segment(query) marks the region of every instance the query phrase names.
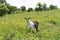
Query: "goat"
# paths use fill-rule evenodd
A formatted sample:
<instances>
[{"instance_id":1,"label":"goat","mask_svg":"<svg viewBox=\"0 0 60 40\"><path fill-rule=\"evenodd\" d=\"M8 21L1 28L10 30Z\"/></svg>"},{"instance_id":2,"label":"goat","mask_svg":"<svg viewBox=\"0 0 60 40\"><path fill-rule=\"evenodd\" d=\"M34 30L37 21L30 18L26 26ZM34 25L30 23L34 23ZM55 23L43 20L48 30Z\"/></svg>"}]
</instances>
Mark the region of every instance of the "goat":
<instances>
[{"instance_id":1,"label":"goat","mask_svg":"<svg viewBox=\"0 0 60 40\"><path fill-rule=\"evenodd\" d=\"M38 30L38 26L40 24L36 21L30 21L30 19L31 17L27 18L25 18L27 22L28 27L32 29L32 31L35 27L37 33Z\"/></svg>"}]
</instances>

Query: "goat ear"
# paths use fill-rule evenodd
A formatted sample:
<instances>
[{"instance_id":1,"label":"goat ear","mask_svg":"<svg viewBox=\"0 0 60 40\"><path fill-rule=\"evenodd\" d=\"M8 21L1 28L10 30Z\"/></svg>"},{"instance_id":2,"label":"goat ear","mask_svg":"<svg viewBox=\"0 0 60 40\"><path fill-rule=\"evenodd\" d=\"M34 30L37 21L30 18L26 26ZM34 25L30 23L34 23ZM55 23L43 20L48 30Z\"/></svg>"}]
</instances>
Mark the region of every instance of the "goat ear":
<instances>
[{"instance_id":1,"label":"goat ear","mask_svg":"<svg viewBox=\"0 0 60 40\"><path fill-rule=\"evenodd\" d=\"M27 18L30 19L32 17Z\"/></svg>"},{"instance_id":2,"label":"goat ear","mask_svg":"<svg viewBox=\"0 0 60 40\"><path fill-rule=\"evenodd\" d=\"M25 17L24 19L26 19Z\"/></svg>"}]
</instances>

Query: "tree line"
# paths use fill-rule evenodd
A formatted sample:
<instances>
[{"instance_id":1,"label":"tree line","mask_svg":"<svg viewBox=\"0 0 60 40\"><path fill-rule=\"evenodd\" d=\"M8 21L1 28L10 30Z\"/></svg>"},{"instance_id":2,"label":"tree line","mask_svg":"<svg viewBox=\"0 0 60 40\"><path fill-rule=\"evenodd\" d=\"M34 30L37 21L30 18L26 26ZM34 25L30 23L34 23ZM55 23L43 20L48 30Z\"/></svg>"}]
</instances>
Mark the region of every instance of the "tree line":
<instances>
[{"instance_id":1,"label":"tree line","mask_svg":"<svg viewBox=\"0 0 60 40\"><path fill-rule=\"evenodd\" d=\"M29 12L33 10L36 11L45 11L49 10L58 9L58 7L54 5L51 4L48 8L46 3L42 4L39 2L38 4L37 2L37 7L34 8L36 9L30 8L28 8L27 11ZM26 7L25 6L21 6L21 10L20 8L21 11L26 11Z\"/></svg>"},{"instance_id":2,"label":"tree line","mask_svg":"<svg viewBox=\"0 0 60 40\"><path fill-rule=\"evenodd\" d=\"M46 3L43 4L39 3L41 2L37 3L37 7L34 8L36 9L30 8L26 9L26 7L25 6L21 6L21 8L17 8L16 6L12 6L5 1L7 0L0 0L0 16L2 16L6 14L10 14L14 13L19 10L21 11L25 11L30 12L34 10L35 11L45 11L49 10L58 9L57 6L53 5L50 5L48 8Z\"/></svg>"}]
</instances>

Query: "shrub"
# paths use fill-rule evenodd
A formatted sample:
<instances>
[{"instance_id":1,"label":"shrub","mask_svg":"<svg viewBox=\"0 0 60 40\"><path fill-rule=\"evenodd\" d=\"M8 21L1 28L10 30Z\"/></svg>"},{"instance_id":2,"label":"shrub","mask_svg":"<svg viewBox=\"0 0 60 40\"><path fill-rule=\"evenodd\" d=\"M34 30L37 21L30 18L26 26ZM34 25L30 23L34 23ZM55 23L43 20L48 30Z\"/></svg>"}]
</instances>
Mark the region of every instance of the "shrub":
<instances>
[{"instance_id":1,"label":"shrub","mask_svg":"<svg viewBox=\"0 0 60 40\"><path fill-rule=\"evenodd\" d=\"M0 4L0 16L2 16L6 14L6 12L7 14L9 10L6 5L2 4Z\"/></svg>"},{"instance_id":2,"label":"shrub","mask_svg":"<svg viewBox=\"0 0 60 40\"><path fill-rule=\"evenodd\" d=\"M27 12L28 10L28 12L33 11L33 8L28 8Z\"/></svg>"}]
</instances>

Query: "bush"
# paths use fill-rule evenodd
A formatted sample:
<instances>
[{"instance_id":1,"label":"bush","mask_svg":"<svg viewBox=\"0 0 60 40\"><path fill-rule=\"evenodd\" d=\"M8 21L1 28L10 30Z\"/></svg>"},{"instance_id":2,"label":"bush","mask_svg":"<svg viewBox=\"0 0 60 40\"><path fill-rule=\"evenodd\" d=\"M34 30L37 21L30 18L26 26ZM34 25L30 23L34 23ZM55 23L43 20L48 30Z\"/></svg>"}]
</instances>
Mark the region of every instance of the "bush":
<instances>
[{"instance_id":1,"label":"bush","mask_svg":"<svg viewBox=\"0 0 60 40\"><path fill-rule=\"evenodd\" d=\"M51 5L49 6L50 10L55 9L57 9L57 6L53 5Z\"/></svg>"},{"instance_id":2,"label":"bush","mask_svg":"<svg viewBox=\"0 0 60 40\"><path fill-rule=\"evenodd\" d=\"M28 10L28 12L33 11L33 8L28 8L27 12Z\"/></svg>"},{"instance_id":3,"label":"bush","mask_svg":"<svg viewBox=\"0 0 60 40\"><path fill-rule=\"evenodd\" d=\"M39 8L37 7L36 6L35 11L39 11Z\"/></svg>"},{"instance_id":4,"label":"bush","mask_svg":"<svg viewBox=\"0 0 60 40\"><path fill-rule=\"evenodd\" d=\"M21 6L21 11L25 11L26 9L26 7L25 6Z\"/></svg>"},{"instance_id":5,"label":"bush","mask_svg":"<svg viewBox=\"0 0 60 40\"><path fill-rule=\"evenodd\" d=\"M16 12L17 8L18 7L7 5L8 10L9 8L8 14L10 14Z\"/></svg>"},{"instance_id":6,"label":"bush","mask_svg":"<svg viewBox=\"0 0 60 40\"><path fill-rule=\"evenodd\" d=\"M6 14L6 12L7 14L9 10L6 5L2 4L0 4L0 16L2 16Z\"/></svg>"}]
</instances>

